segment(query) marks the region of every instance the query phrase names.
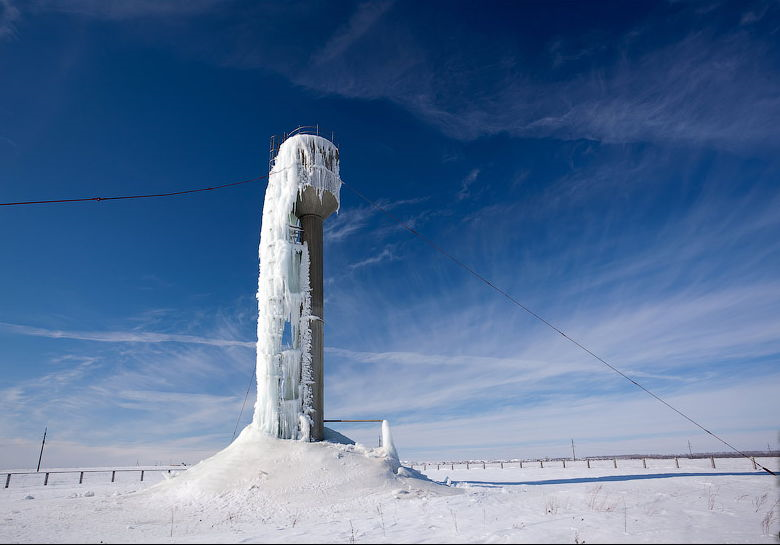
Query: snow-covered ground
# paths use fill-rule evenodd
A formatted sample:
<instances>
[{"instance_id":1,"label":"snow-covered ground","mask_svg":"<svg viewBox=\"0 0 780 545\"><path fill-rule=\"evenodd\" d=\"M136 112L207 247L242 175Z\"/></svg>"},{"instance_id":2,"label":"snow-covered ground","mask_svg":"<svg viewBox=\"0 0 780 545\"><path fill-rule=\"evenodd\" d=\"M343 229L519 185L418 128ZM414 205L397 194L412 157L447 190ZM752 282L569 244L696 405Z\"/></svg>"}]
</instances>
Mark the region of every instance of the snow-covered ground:
<instances>
[{"instance_id":1,"label":"snow-covered ground","mask_svg":"<svg viewBox=\"0 0 780 545\"><path fill-rule=\"evenodd\" d=\"M0 490L0 542L310 542L321 543L420 542L655 543L660 542L777 543L780 521L777 478L756 470L746 459L716 459L717 469L712 469L709 460L681 460L679 470L673 460L648 459L646 469L640 460L619 460L616 470L609 461L586 463L545 463L545 468L505 464L505 468L473 466L469 469L428 466L427 476L450 486L427 482L402 469L400 477L378 452L348 445L312 444L290 441L268 447L256 441L237 453L232 445L198 470L206 479L197 479L194 470L166 480L162 471L148 471L142 484L137 473L118 473L115 484L110 482L110 473L86 475L84 484L78 485L78 474L52 475L48 486L43 486L41 475L13 480L8 488ZM285 460L306 461L305 473L289 472ZM778 470L778 459L758 460L772 470ZM247 447L258 452L247 460Z\"/></svg>"}]
</instances>

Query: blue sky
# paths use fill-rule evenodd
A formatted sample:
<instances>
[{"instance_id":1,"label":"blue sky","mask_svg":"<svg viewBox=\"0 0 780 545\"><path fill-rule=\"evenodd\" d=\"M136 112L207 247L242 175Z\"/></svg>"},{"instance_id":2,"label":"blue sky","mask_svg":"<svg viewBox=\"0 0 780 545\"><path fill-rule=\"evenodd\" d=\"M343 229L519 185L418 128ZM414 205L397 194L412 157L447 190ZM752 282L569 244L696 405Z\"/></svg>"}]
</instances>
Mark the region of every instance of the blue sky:
<instances>
[{"instance_id":1,"label":"blue sky","mask_svg":"<svg viewBox=\"0 0 780 545\"><path fill-rule=\"evenodd\" d=\"M315 122L337 136L342 178L622 370L742 450L777 446L780 372L780 159L780 9L776 3L720 2L288 2L0 0L0 202L166 192L254 178L267 172L268 137ZM0 209L0 467L34 466L42 428L51 430L45 462L51 466L197 461L230 442L254 365L258 244L264 182L176 198L17 207ZM340 212L326 223L326 418L388 418L403 459L505 458L567 455L573 438L579 455L649 452L726 449L416 239L344 189ZM359 427L340 429L372 445L379 430ZM250 419L253 389L240 425Z\"/></svg>"}]
</instances>

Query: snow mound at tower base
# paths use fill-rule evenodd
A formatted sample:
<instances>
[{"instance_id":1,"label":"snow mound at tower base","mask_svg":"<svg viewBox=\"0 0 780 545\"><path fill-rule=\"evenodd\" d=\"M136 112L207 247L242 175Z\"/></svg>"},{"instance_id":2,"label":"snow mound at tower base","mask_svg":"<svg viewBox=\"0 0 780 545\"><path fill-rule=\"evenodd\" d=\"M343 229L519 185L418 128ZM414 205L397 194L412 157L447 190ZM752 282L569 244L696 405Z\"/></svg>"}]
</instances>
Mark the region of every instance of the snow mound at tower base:
<instances>
[{"instance_id":1,"label":"snow mound at tower base","mask_svg":"<svg viewBox=\"0 0 780 545\"><path fill-rule=\"evenodd\" d=\"M401 466L397 459L388 455L383 448L370 449L357 444L345 444L326 441L313 443L273 438L251 425L246 427L233 443L218 453L187 470L141 493L149 498L180 506L204 506L210 509L223 509L234 512L249 510L264 518L301 511L306 513L329 512L375 499L397 499L458 494L462 491L429 480L418 472ZM329 436L335 439L339 434Z\"/></svg>"}]
</instances>

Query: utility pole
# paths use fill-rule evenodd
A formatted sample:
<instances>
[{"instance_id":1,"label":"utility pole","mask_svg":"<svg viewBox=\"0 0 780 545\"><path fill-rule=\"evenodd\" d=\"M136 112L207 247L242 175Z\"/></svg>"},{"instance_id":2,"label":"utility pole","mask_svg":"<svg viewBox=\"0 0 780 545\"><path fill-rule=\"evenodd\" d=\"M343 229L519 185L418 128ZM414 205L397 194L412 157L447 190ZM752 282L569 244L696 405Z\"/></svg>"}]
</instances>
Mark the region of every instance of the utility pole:
<instances>
[{"instance_id":1,"label":"utility pole","mask_svg":"<svg viewBox=\"0 0 780 545\"><path fill-rule=\"evenodd\" d=\"M691 459L692 457L692 450L690 440L688 440L689 456Z\"/></svg>"},{"instance_id":2,"label":"utility pole","mask_svg":"<svg viewBox=\"0 0 780 545\"><path fill-rule=\"evenodd\" d=\"M46 425L42 441L42 444L40 453L37 467L36 471L37 473L40 469L42 457L43 452L46 438L47 431L47 427Z\"/></svg>"},{"instance_id":3,"label":"utility pole","mask_svg":"<svg viewBox=\"0 0 780 545\"><path fill-rule=\"evenodd\" d=\"M571 439L572 453L572 457L573 461L576 461L575 448L573 438Z\"/></svg>"}]
</instances>

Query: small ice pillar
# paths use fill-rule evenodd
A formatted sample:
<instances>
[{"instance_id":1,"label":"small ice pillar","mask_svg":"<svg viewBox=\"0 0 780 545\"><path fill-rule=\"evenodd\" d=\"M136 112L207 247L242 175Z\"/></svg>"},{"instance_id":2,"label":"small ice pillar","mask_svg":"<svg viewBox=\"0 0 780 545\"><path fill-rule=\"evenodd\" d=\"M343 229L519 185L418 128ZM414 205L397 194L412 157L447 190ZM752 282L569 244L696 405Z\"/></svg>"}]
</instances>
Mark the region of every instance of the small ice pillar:
<instances>
[{"instance_id":1,"label":"small ice pillar","mask_svg":"<svg viewBox=\"0 0 780 545\"><path fill-rule=\"evenodd\" d=\"M398 461L399 457L391 434L389 422L386 420L382 420L382 446L385 451L385 455L389 458Z\"/></svg>"},{"instance_id":2,"label":"small ice pillar","mask_svg":"<svg viewBox=\"0 0 780 545\"><path fill-rule=\"evenodd\" d=\"M253 423L268 434L282 438L318 441L323 439L324 396L323 261L323 221L338 208L340 186L338 149L327 139L314 135L298 134L287 139L281 144L270 174L263 207L260 247L260 271L258 287L257 395Z\"/></svg>"}]
</instances>

